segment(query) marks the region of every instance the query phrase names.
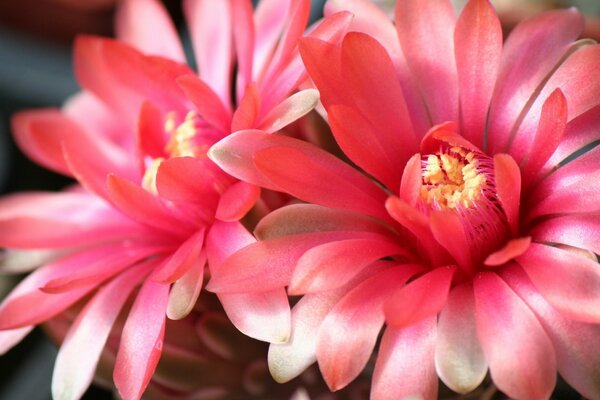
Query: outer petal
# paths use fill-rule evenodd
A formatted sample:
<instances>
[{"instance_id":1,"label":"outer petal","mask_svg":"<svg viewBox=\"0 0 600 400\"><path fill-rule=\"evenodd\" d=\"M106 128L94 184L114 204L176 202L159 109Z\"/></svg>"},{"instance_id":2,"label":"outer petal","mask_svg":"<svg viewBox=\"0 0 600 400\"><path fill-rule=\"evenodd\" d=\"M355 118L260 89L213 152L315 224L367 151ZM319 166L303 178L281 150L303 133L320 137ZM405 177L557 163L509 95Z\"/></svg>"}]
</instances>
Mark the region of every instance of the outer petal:
<instances>
[{"instance_id":1,"label":"outer petal","mask_svg":"<svg viewBox=\"0 0 600 400\"><path fill-rule=\"evenodd\" d=\"M483 144L483 133L485 129L489 104L496 81L502 47L502 32L500 22L491 4L486 0L477 0L468 2L457 22L454 34L454 41L459 85L461 119L462 134L470 141L480 148Z\"/></svg>"},{"instance_id":2,"label":"outer petal","mask_svg":"<svg viewBox=\"0 0 600 400\"><path fill-rule=\"evenodd\" d=\"M513 399L548 399L555 385L556 377L556 361L554 349L546 333L533 313L507 285L500 277L492 273L482 273L474 282L477 325L477 331L484 353L489 364L491 376L498 388Z\"/></svg>"},{"instance_id":3,"label":"outer petal","mask_svg":"<svg viewBox=\"0 0 600 400\"><path fill-rule=\"evenodd\" d=\"M168 301L169 285L159 284L147 280L142 287L135 301L129 314L122 333L113 376L114 382L121 396L126 400L140 399L153 374L161 354L165 323L165 313Z\"/></svg>"},{"instance_id":4,"label":"outer petal","mask_svg":"<svg viewBox=\"0 0 600 400\"><path fill-rule=\"evenodd\" d=\"M147 273L148 264L144 264L125 272L100 289L79 314L71 326L59 350L53 374L52 387L53 398L68 400L80 398L91 383L102 351L115 321L135 285L139 283Z\"/></svg>"},{"instance_id":5,"label":"outer petal","mask_svg":"<svg viewBox=\"0 0 600 400\"><path fill-rule=\"evenodd\" d=\"M186 0L183 6L192 41L196 59L201 78L215 91L228 110L231 104L231 82L233 46L233 37L230 5L230 1L192 0Z\"/></svg>"},{"instance_id":6,"label":"outer petal","mask_svg":"<svg viewBox=\"0 0 600 400\"><path fill-rule=\"evenodd\" d=\"M564 250L541 244L532 244L527 252L521 256L517 258L518 263L522 266L538 289L543 294L547 301L568 317L585 322L594 323L600 323L600 271L598 263Z\"/></svg>"},{"instance_id":7,"label":"outer petal","mask_svg":"<svg viewBox=\"0 0 600 400\"><path fill-rule=\"evenodd\" d=\"M181 319L187 316L192 310L196 304L202 288L206 261L206 255L203 253L193 261L192 265L188 267L187 271L172 285L169 295L169 300L166 312L169 318L175 320Z\"/></svg>"},{"instance_id":8,"label":"outer petal","mask_svg":"<svg viewBox=\"0 0 600 400\"><path fill-rule=\"evenodd\" d=\"M559 373L566 381L585 397L594 400L600 399L600 326L596 324L584 324L565 317L547 302L535 288L524 272L519 268L513 266L502 271L502 276L513 289L534 310L553 343L556 354Z\"/></svg>"},{"instance_id":9,"label":"outer petal","mask_svg":"<svg viewBox=\"0 0 600 400\"><path fill-rule=\"evenodd\" d=\"M600 216L596 215L570 215L568 216L553 218L543 222L535 227L532 233L533 240L540 242L559 243L590 250L597 254L600 254Z\"/></svg>"},{"instance_id":10,"label":"outer petal","mask_svg":"<svg viewBox=\"0 0 600 400\"><path fill-rule=\"evenodd\" d=\"M260 188L255 185L241 181L235 183L226 190L220 197L215 216L218 219L224 221L237 221L244 217L252 208L260 197Z\"/></svg>"},{"instance_id":11,"label":"outer petal","mask_svg":"<svg viewBox=\"0 0 600 400\"><path fill-rule=\"evenodd\" d=\"M160 2L153 0L128 0L122 2L116 17L115 28L119 39L135 47L144 53L166 57L182 63L187 62L175 27L168 13L164 7Z\"/></svg>"},{"instance_id":12,"label":"outer petal","mask_svg":"<svg viewBox=\"0 0 600 400\"><path fill-rule=\"evenodd\" d=\"M269 111L262 119L258 128L268 133L273 133L283 128L310 112L317 104L319 100L319 94L317 90L313 89L307 89L298 92L289 97Z\"/></svg>"},{"instance_id":13,"label":"outer petal","mask_svg":"<svg viewBox=\"0 0 600 400\"><path fill-rule=\"evenodd\" d=\"M317 359L324 378L331 390L335 391L344 387L354 380L363 369L370 357L385 319L383 309L383 305L389 295L420 269L418 265L408 265L404 266L393 266L359 284L340 300L332 310L328 313L319 329L317 347Z\"/></svg>"},{"instance_id":14,"label":"outer petal","mask_svg":"<svg viewBox=\"0 0 600 400\"><path fill-rule=\"evenodd\" d=\"M0 331L0 355L3 355L14 346L18 343L33 330L33 326L28 326L9 330L4 330Z\"/></svg>"},{"instance_id":15,"label":"outer petal","mask_svg":"<svg viewBox=\"0 0 600 400\"><path fill-rule=\"evenodd\" d=\"M529 247L531 243L531 237L527 236L528 237L523 237L509 240L504 247L497 251L490 254L484 261L485 266L498 266L502 265L506 263L514 258L519 256L526 252Z\"/></svg>"},{"instance_id":16,"label":"outer petal","mask_svg":"<svg viewBox=\"0 0 600 400\"><path fill-rule=\"evenodd\" d=\"M472 286L467 284L453 288L450 293L446 305L440 314L438 325L438 334L435 353L435 361L437 373L445 384L453 390L459 393L467 393L475 389L485 378L487 371L487 364L476 332L476 320L475 301Z\"/></svg>"},{"instance_id":17,"label":"outer petal","mask_svg":"<svg viewBox=\"0 0 600 400\"><path fill-rule=\"evenodd\" d=\"M402 399L415 397L425 400L433 400L437 398L438 382L434 364L434 357L436 337L436 319L431 318L412 326L399 329L388 327L383 336L373 375L373 380L370 399L375 400L384 400L394 398Z\"/></svg>"},{"instance_id":18,"label":"outer petal","mask_svg":"<svg viewBox=\"0 0 600 400\"><path fill-rule=\"evenodd\" d=\"M396 25L400 42L413 76L417 81L432 119L432 124L437 124L447 121L456 121L458 117L458 82L455 64L453 33L455 20L453 9L449 1L425 2L414 0L397 1L395 17Z\"/></svg>"},{"instance_id":19,"label":"outer petal","mask_svg":"<svg viewBox=\"0 0 600 400\"><path fill-rule=\"evenodd\" d=\"M179 246L175 252L169 257L165 261L161 266L156 269L151 278L156 282L167 283L172 283L179 279L198 263L201 258L201 254L204 243L205 230L201 228L198 232L191 234L189 238ZM200 263L204 266L204 261Z\"/></svg>"}]
</instances>

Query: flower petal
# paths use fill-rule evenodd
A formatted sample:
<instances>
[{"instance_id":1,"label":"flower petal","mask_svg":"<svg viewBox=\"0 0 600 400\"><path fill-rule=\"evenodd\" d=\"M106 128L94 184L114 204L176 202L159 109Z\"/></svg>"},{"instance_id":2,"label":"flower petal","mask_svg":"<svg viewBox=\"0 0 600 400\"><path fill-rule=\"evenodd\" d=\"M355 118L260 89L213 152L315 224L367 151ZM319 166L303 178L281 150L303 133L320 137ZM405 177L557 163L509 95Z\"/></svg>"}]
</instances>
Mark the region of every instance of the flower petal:
<instances>
[{"instance_id":1,"label":"flower petal","mask_svg":"<svg viewBox=\"0 0 600 400\"><path fill-rule=\"evenodd\" d=\"M147 279L136 298L123 328L119 349L117 353L113 376L114 382L121 396L125 399L140 399L153 374L161 355L165 324L165 313L168 301L169 285L159 284Z\"/></svg>"},{"instance_id":2,"label":"flower petal","mask_svg":"<svg viewBox=\"0 0 600 400\"><path fill-rule=\"evenodd\" d=\"M185 93L189 100L193 103L201 117L207 122L222 132L229 133L231 121L231 112L225 107L223 102L207 83L194 75L186 75L177 79L177 83Z\"/></svg>"},{"instance_id":3,"label":"flower petal","mask_svg":"<svg viewBox=\"0 0 600 400\"><path fill-rule=\"evenodd\" d=\"M215 217L220 220L225 221L237 221L244 217L252 208L256 203L260 196L260 187L241 181L230 186L220 197Z\"/></svg>"},{"instance_id":4,"label":"flower petal","mask_svg":"<svg viewBox=\"0 0 600 400\"><path fill-rule=\"evenodd\" d=\"M512 231L516 234L519 221L520 202L521 190L521 177L519 168L512 157L506 154L496 154L494 157L494 168L496 189L497 195Z\"/></svg>"},{"instance_id":5,"label":"flower petal","mask_svg":"<svg viewBox=\"0 0 600 400\"><path fill-rule=\"evenodd\" d=\"M546 333L533 313L498 275L487 272L479 275L474 282L474 287L478 336L490 369L491 376L498 389L511 398L524 399L546 399L550 397L556 381L556 359L552 344Z\"/></svg>"},{"instance_id":6,"label":"flower petal","mask_svg":"<svg viewBox=\"0 0 600 400\"><path fill-rule=\"evenodd\" d=\"M199 262L205 257L201 256L204 243L205 228L203 228L195 233L190 235L188 239L183 242L171 256L166 259L164 263L155 270L151 277L153 281L167 284L172 283L179 279L191 269L200 264L204 265L204 262Z\"/></svg>"},{"instance_id":7,"label":"flower petal","mask_svg":"<svg viewBox=\"0 0 600 400\"><path fill-rule=\"evenodd\" d=\"M600 216L596 215L569 215L550 219L541 223L534 228L532 232L532 236L535 241L540 242L558 243L585 249L589 250L600 255Z\"/></svg>"},{"instance_id":8,"label":"flower petal","mask_svg":"<svg viewBox=\"0 0 600 400\"><path fill-rule=\"evenodd\" d=\"M203 283L204 272L206 261L206 255L203 253L194 259L192 265L187 269L185 273L174 282L169 293L169 299L166 312L169 319L178 320L187 316L193 309L198 299Z\"/></svg>"},{"instance_id":9,"label":"flower petal","mask_svg":"<svg viewBox=\"0 0 600 400\"><path fill-rule=\"evenodd\" d=\"M0 331L0 355L3 355L17 344L26 336L33 330L33 326L25 326L25 327L7 330Z\"/></svg>"},{"instance_id":10,"label":"flower petal","mask_svg":"<svg viewBox=\"0 0 600 400\"><path fill-rule=\"evenodd\" d=\"M453 390L462 394L468 393L480 385L487 373L487 364L476 332L475 303L472 285L466 284L453 288L450 292L445 306L439 315L438 330L435 353L435 362L437 373L445 384Z\"/></svg>"},{"instance_id":11,"label":"flower petal","mask_svg":"<svg viewBox=\"0 0 600 400\"><path fill-rule=\"evenodd\" d=\"M298 92L289 97L269 111L266 116L262 119L258 128L268 133L273 133L278 131L310 112L317 104L319 100L319 94L317 90L313 89L307 89Z\"/></svg>"},{"instance_id":12,"label":"flower petal","mask_svg":"<svg viewBox=\"0 0 600 400\"><path fill-rule=\"evenodd\" d=\"M531 237L527 236L528 237L523 237L509 240L503 248L489 255L484 261L484 265L489 266L498 266L502 265L526 252L529 247L531 243Z\"/></svg>"}]
</instances>

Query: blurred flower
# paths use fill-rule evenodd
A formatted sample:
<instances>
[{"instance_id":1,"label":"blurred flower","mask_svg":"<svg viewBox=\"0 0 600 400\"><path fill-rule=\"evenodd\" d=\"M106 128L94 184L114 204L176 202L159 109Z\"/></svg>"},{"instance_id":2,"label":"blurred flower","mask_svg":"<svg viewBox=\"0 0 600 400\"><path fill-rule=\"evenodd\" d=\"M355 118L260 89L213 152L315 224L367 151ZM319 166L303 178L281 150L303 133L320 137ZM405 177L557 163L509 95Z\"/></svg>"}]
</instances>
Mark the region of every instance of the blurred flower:
<instances>
[{"instance_id":1,"label":"blurred flower","mask_svg":"<svg viewBox=\"0 0 600 400\"><path fill-rule=\"evenodd\" d=\"M470 0L457 19L449 2L405 0L396 3L395 25L370 2L331 0L326 6L326 13L347 9L356 15L341 46L312 38L303 39L299 47L310 75L319 90L335 138L352 165L304 141L248 130L236 133L213 146L209 154L226 172L270 189L284 191L309 203L276 209L259 223L254 233L260 240L233 254L212 277L208 288L218 293L251 293L257 289L287 287L289 295L304 295L292 309L292 337L288 343L271 345L269 356L270 371L278 381L288 381L316 360L331 390L343 388L364 370L385 324L373 375L371 399L437 398L438 376L453 390L465 394L478 386L489 371L495 386L514 399L547 399L553 391L557 372L584 397L600 399L600 270L594 253L600 253L599 125L600 121L600 47L589 40L576 41L583 28L583 17L574 9L547 12L519 24L503 44L501 25L488 0Z\"/></svg>"},{"instance_id":2,"label":"blurred flower","mask_svg":"<svg viewBox=\"0 0 600 400\"><path fill-rule=\"evenodd\" d=\"M206 262L212 270L218 268L222 259L237 249L255 241L239 221L260 197L260 188L228 176L206 157L207 148L234 130L253 127L274 133L312 110L319 96L313 88L292 94L307 77L297 49L297 40L305 30L310 4L309 0L262 0L255 13L250 1L189 1L183 2L200 75L185 65L185 57L177 33L163 6L158 1L126 0L117 15L118 41L94 37L79 37L74 46L75 73L83 91L61 110L50 109L22 112L13 119L15 139L27 156L45 167L76 179L77 185L60 193L20 193L0 199L0 246L9 249L5 265L13 265L21 256L31 268L44 264L19 285L0 305L0 350L6 350L41 322L47 321L84 298L89 299L69 329L59 352L53 379L53 396L62 399L79 398L91 382L97 363L117 317L131 295L135 297L123 326L114 367L114 381L123 399L139 399L151 379L163 349L166 317L181 320L193 310L203 285ZM239 295L223 295L219 298L234 325L249 336L266 341L286 341L290 333L290 310L284 288ZM340 13L312 28L311 35L328 41L339 39L350 21L349 13ZM234 61L237 66L236 80L232 80ZM40 260L39 252L50 251Z\"/></svg>"}]
</instances>

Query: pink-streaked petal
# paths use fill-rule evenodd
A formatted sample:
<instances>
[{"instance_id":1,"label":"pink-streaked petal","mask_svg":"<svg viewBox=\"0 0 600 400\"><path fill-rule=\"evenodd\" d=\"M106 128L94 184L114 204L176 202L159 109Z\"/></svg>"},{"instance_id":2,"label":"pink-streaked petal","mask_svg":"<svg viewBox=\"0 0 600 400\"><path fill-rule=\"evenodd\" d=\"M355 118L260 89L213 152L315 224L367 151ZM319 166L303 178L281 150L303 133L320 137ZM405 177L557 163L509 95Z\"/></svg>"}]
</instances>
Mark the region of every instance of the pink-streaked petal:
<instances>
[{"instance_id":1,"label":"pink-streaked petal","mask_svg":"<svg viewBox=\"0 0 600 400\"><path fill-rule=\"evenodd\" d=\"M185 93L189 100L193 103L201 117L207 122L222 132L229 132L231 117L231 112L223 105L225 104L207 83L194 75L187 75L177 79L177 83Z\"/></svg>"},{"instance_id":2,"label":"pink-streaked petal","mask_svg":"<svg viewBox=\"0 0 600 400\"><path fill-rule=\"evenodd\" d=\"M496 154L494 157L494 164L495 182L497 195L512 231L516 233L518 228L521 190L521 177L519 167L511 156L506 154Z\"/></svg>"},{"instance_id":3,"label":"pink-streaked petal","mask_svg":"<svg viewBox=\"0 0 600 400\"><path fill-rule=\"evenodd\" d=\"M290 336L290 321L291 315L289 302L285 289L281 288L268 291L255 293L225 294L217 294L230 321L234 324L236 328L246 335L255 339L271 343L283 343L287 342Z\"/></svg>"},{"instance_id":4,"label":"pink-streaked petal","mask_svg":"<svg viewBox=\"0 0 600 400\"><path fill-rule=\"evenodd\" d=\"M560 89L556 89L545 101L541 111L540 121L532 145L527 151L521 166L523 173L523 180L525 186L533 181L540 170L556 149L560 142L565 131L567 120L567 101Z\"/></svg>"},{"instance_id":5,"label":"pink-streaked petal","mask_svg":"<svg viewBox=\"0 0 600 400\"><path fill-rule=\"evenodd\" d=\"M373 125L379 139L379 145L376 149L380 152L381 158L392 164L401 165L405 164L409 157L416 152L418 143L413 130L404 96L393 65L389 56L382 45L368 35L360 33L350 33L343 39L341 56L342 74L357 108ZM390 187L396 188L400 180L401 169L397 167L394 182Z\"/></svg>"},{"instance_id":6,"label":"pink-streaked petal","mask_svg":"<svg viewBox=\"0 0 600 400\"><path fill-rule=\"evenodd\" d=\"M255 46L252 72L253 70L252 80L258 80L265 69L273 53L287 21L286 15L292 4L292 0L262 0L258 5L255 11L254 16L255 27L256 31L255 36Z\"/></svg>"},{"instance_id":7,"label":"pink-streaked petal","mask_svg":"<svg viewBox=\"0 0 600 400\"><path fill-rule=\"evenodd\" d=\"M244 217L252 208L256 203L260 196L260 188L255 185L241 181L230 186L220 197L215 216L218 219L224 221L237 221Z\"/></svg>"},{"instance_id":8,"label":"pink-streaked petal","mask_svg":"<svg viewBox=\"0 0 600 400\"><path fill-rule=\"evenodd\" d=\"M371 389L370 398L374 400L417 398L425 400L432 400L437 399L438 387L438 380L435 369L434 360L436 337L436 321L433 317L414 325L399 329L388 327L383 336L373 374L373 381Z\"/></svg>"},{"instance_id":9,"label":"pink-streaked petal","mask_svg":"<svg viewBox=\"0 0 600 400\"><path fill-rule=\"evenodd\" d=\"M371 217L355 212L332 209L312 204L293 204L276 210L270 213L261 220L256 227L254 233L258 239L263 240L298 234L321 231L343 231L370 232L388 236L392 231L381 222Z\"/></svg>"},{"instance_id":10,"label":"pink-streaked petal","mask_svg":"<svg viewBox=\"0 0 600 400\"><path fill-rule=\"evenodd\" d=\"M600 171L596 171L589 173L582 172L580 175L565 176L563 180L558 177L553 177L552 181L545 182L544 186L539 187L540 191L534 194L536 198L541 198L538 202L533 202L534 198L529 199L532 206L532 211L527 215L528 219L532 219L539 216L557 214L580 213L594 213L600 210L599 194L600 192ZM544 197L539 196L545 192L550 192Z\"/></svg>"},{"instance_id":11,"label":"pink-streaked petal","mask_svg":"<svg viewBox=\"0 0 600 400\"><path fill-rule=\"evenodd\" d=\"M4 330L0 331L0 355L3 355L14 346L20 342L26 336L33 330L33 326L25 326L25 327L8 330Z\"/></svg>"},{"instance_id":12,"label":"pink-streaked petal","mask_svg":"<svg viewBox=\"0 0 600 400\"><path fill-rule=\"evenodd\" d=\"M430 223L431 231L434 237L441 246L445 248L454 259L460 268L469 275L473 272L474 268L470 243L461 218L453 212L447 211L433 211L430 216Z\"/></svg>"},{"instance_id":13,"label":"pink-streaked petal","mask_svg":"<svg viewBox=\"0 0 600 400\"><path fill-rule=\"evenodd\" d=\"M600 255L600 215L571 215L549 219L536 226L531 233L534 240L538 242L558 243L589 250Z\"/></svg>"},{"instance_id":14,"label":"pink-streaked petal","mask_svg":"<svg viewBox=\"0 0 600 400\"><path fill-rule=\"evenodd\" d=\"M140 399L154 372L162 351L165 323L165 313L168 302L169 285L159 284L147 279L139 292L130 311L124 326L114 368L113 377L115 385L123 398L129 400Z\"/></svg>"},{"instance_id":15,"label":"pink-streaked petal","mask_svg":"<svg viewBox=\"0 0 600 400\"><path fill-rule=\"evenodd\" d=\"M520 399L546 399L550 397L556 381L556 358L552 343L538 320L531 310L510 288L497 274L487 272L479 275L474 282L475 304L478 336L490 370L491 376L496 386L509 397Z\"/></svg>"},{"instance_id":16,"label":"pink-streaked petal","mask_svg":"<svg viewBox=\"0 0 600 400\"><path fill-rule=\"evenodd\" d=\"M475 314L476 316L473 289L470 283L455 287L451 290L445 306L439 316L435 355L436 371L444 383L453 390L462 394L470 392L480 385L487 373L487 364L477 335Z\"/></svg>"},{"instance_id":17,"label":"pink-streaked petal","mask_svg":"<svg viewBox=\"0 0 600 400\"><path fill-rule=\"evenodd\" d=\"M492 153L507 151L507 147L516 128L513 124L518 121L531 96L535 94L538 87L557 64L566 51L568 47L581 33L583 26L583 17L572 7L568 10L556 10L541 14L518 25L511 33L504 45L497 81L504 84L496 86L491 102L488 131L488 150Z\"/></svg>"},{"instance_id":18,"label":"pink-streaked petal","mask_svg":"<svg viewBox=\"0 0 600 400\"><path fill-rule=\"evenodd\" d=\"M248 1L233 1L231 4L233 35L236 54L238 73L236 83L238 87L238 99L240 98L239 93L247 87L252 81L252 72L254 55L255 39L255 33L252 4ZM232 129L232 131L236 131L240 129ZM249 127L239 128L246 129Z\"/></svg>"},{"instance_id":19,"label":"pink-streaked petal","mask_svg":"<svg viewBox=\"0 0 600 400\"><path fill-rule=\"evenodd\" d=\"M364 268L373 262L379 259L407 253L404 249L400 247L394 242L384 237L374 237L367 239L355 239L326 243L308 250L305 254L300 257L292 275L288 290L288 294L295 295L330 290L344 285L360 272Z\"/></svg>"},{"instance_id":20,"label":"pink-streaked petal","mask_svg":"<svg viewBox=\"0 0 600 400\"><path fill-rule=\"evenodd\" d=\"M331 154L315 146L307 146L304 142L290 138L280 146L273 146L255 153L254 158L254 163L259 172L267 179L288 193L302 200L328 207L361 212L384 219L389 219L383 206L387 195L369 179Z\"/></svg>"},{"instance_id":21,"label":"pink-streaked petal","mask_svg":"<svg viewBox=\"0 0 600 400\"><path fill-rule=\"evenodd\" d=\"M400 286L413 275L419 271L421 267L416 265L404 265L402 266L392 266L359 284L341 299L326 316L319 329L317 347L317 358L322 375L331 390L335 391L344 387L357 377L364 368L372 353L380 331L385 319L383 309L383 305L387 298Z\"/></svg>"},{"instance_id":22,"label":"pink-streaked petal","mask_svg":"<svg viewBox=\"0 0 600 400\"><path fill-rule=\"evenodd\" d=\"M141 223L169 232L176 232L186 230L187 225L173 216L159 198L137 185L127 180L111 174L107 179L107 188L111 202L129 217Z\"/></svg>"},{"instance_id":23,"label":"pink-streaked petal","mask_svg":"<svg viewBox=\"0 0 600 400\"><path fill-rule=\"evenodd\" d=\"M313 89L307 89L298 92L289 97L269 111L267 115L262 120L258 128L268 133L273 133L278 131L310 112L317 104L319 100L319 94L317 90Z\"/></svg>"},{"instance_id":24,"label":"pink-streaked petal","mask_svg":"<svg viewBox=\"0 0 600 400\"><path fill-rule=\"evenodd\" d=\"M528 237L523 237L509 240L502 249L490 254L484 261L485 266L500 266L517 257L523 254L529 247L531 243L531 237L527 236Z\"/></svg>"},{"instance_id":25,"label":"pink-streaked petal","mask_svg":"<svg viewBox=\"0 0 600 400\"><path fill-rule=\"evenodd\" d=\"M532 244L527 252L517 258L517 262L521 265L539 291L543 294L547 301L567 316L573 319L590 323L600 323L600 270L596 262L568 251L541 244Z\"/></svg>"},{"instance_id":26,"label":"pink-streaked petal","mask_svg":"<svg viewBox=\"0 0 600 400\"><path fill-rule=\"evenodd\" d=\"M144 53L166 57L182 63L186 62L185 55L175 27L167 11L161 3L155 0L146 1L142 0L126 0L121 3L116 16L115 27L117 36L120 40L133 46Z\"/></svg>"},{"instance_id":27,"label":"pink-streaked petal","mask_svg":"<svg viewBox=\"0 0 600 400\"><path fill-rule=\"evenodd\" d=\"M71 326L59 350L54 369L52 383L52 389L53 397L68 400L76 400L82 396L91 383L103 349L114 323L127 299L134 288L145 276L148 265L144 264L123 273L101 288L87 304L77 317Z\"/></svg>"},{"instance_id":28,"label":"pink-streaked petal","mask_svg":"<svg viewBox=\"0 0 600 400\"><path fill-rule=\"evenodd\" d=\"M255 128L259 114L261 103L260 94L254 82L246 86L241 99L233 115L231 125L231 132L235 132L241 130Z\"/></svg>"},{"instance_id":29,"label":"pink-streaked petal","mask_svg":"<svg viewBox=\"0 0 600 400\"><path fill-rule=\"evenodd\" d=\"M502 31L500 22L491 4L485 0L478 0L468 2L457 21L454 36L455 53L458 75L460 102L461 125L463 136L480 148L483 144L483 134L487 118L489 104L496 81L502 48Z\"/></svg>"},{"instance_id":30,"label":"pink-streaked petal","mask_svg":"<svg viewBox=\"0 0 600 400\"><path fill-rule=\"evenodd\" d=\"M204 271L206 263L206 257L203 253L194 259L192 264L181 277L174 282L169 293L169 299L166 312L168 318L175 320L183 319L192 311L199 297L203 283Z\"/></svg>"},{"instance_id":31,"label":"pink-streaked petal","mask_svg":"<svg viewBox=\"0 0 600 400\"><path fill-rule=\"evenodd\" d=\"M200 256L204 243L205 228L203 228L193 234L184 242L179 247L155 272L151 277L155 282L168 283L172 283L180 278L195 266L200 263L204 266L204 262L199 262L203 257Z\"/></svg>"},{"instance_id":32,"label":"pink-streaked petal","mask_svg":"<svg viewBox=\"0 0 600 400\"><path fill-rule=\"evenodd\" d=\"M228 110L231 105L231 82L233 47L232 14L229 1L216 2L209 0L187 0L182 4L192 40L192 44L200 75L203 81L207 83L218 96Z\"/></svg>"},{"instance_id":33,"label":"pink-streaked petal","mask_svg":"<svg viewBox=\"0 0 600 400\"><path fill-rule=\"evenodd\" d=\"M253 293L272 290L289 285L292 274L298 260L305 252L311 248L327 242L360 237L365 234L345 232L321 232L315 233L298 235L257 242L249 245L236 252L214 271L207 287L208 290L218 293Z\"/></svg>"},{"instance_id":34,"label":"pink-streaked petal","mask_svg":"<svg viewBox=\"0 0 600 400\"><path fill-rule=\"evenodd\" d=\"M395 18L396 26L400 42L408 64L419 86L434 124L438 124L446 121L457 121L458 113L458 81L455 63L453 34L455 19L453 8L449 1L428 2L424 3L417 0L407 0L396 3Z\"/></svg>"},{"instance_id":35,"label":"pink-streaked petal","mask_svg":"<svg viewBox=\"0 0 600 400\"><path fill-rule=\"evenodd\" d=\"M594 399L600 399L600 324L586 324L572 320L564 316L548 303L535 288L523 270L514 265L502 271L502 277L511 287L531 308L536 314L551 340L556 353L558 370L562 377L585 398Z\"/></svg>"},{"instance_id":36,"label":"pink-streaked petal","mask_svg":"<svg viewBox=\"0 0 600 400\"><path fill-rule=\"evenodd\" d=\"M427 319L438 314L446 304L452 280L456 267L439 267L414 280L405 286L398 288L394 293L386 302L383 309L385 313L385 318L388 325L396 327L406 327Z\"/></svg>"}]
</instances>

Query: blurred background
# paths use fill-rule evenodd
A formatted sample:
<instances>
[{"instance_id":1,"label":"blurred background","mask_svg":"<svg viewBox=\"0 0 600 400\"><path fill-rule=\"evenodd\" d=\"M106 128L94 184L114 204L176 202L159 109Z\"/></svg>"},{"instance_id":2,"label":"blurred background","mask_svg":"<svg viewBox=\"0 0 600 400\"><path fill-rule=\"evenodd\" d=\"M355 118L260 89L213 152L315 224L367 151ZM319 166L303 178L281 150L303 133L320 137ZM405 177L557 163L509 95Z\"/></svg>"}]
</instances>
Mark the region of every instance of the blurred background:
<instances>
[{"instance_id":1,"label":"blurred background","mask_svg":"<svg viewBox=\"0 0 600 400\"><path fill-rule=\"evenodd\" d=\"M118 0L30 0L8 1L0 1L0 190L2 194L26 190L58 190L68 183L67 179L39 168L20 154L11 138L10 131L10 117L18 110L37 107L59 107L68 97L77 92L78 87L73 76L71 62L71 47L75 36L82 33L109 36L113 35L113 17ZM37 331L0 359L0 399L46 400L51 398L50 391L51 376L56 350L54 346L41 331ZM587 27L584 36L600 39L600 0L493 0L507 33L519 20L549 8L576 6L587 14ZM180 29L185 42L185 36L180 0L163 0ZM84 399L112 399L111 393L99 388L91 388ZM18 277L0 277L0 299L15 283ZM319 18L324 0L313 0L312 20ZM392 15L394 0L374 0ZM464 4L465 0L454 0L458 9ZM567 392L565 399L574 393Z\"/></svg>"}]
</instances>

